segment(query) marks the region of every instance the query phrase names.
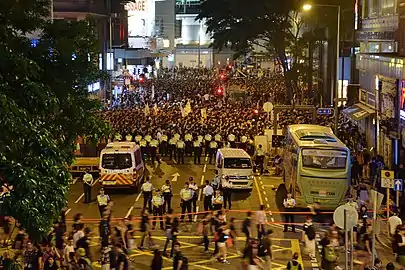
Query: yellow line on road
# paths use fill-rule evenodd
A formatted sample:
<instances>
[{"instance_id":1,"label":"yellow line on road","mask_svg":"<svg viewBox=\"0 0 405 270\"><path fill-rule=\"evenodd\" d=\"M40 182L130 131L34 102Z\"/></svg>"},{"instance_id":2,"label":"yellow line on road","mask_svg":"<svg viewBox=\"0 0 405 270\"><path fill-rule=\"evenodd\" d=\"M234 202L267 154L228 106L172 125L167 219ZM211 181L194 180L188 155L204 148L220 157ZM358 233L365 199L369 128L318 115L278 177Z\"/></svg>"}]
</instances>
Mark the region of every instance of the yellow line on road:
<instances>
[{"instance_id":1,"label":"yellow line on road","mask_svg":"<svg viewBox=\"0 0 405 270\"><path fill-rule=\"evenodd\" d=\"M255 186L259 196L260 205L263 205L263 201L261 193L261 189L260 191L259 186L257 182L257 178L255 176L254 179Z\"/></svg>"},{"instance_id":2,"label":"yellow line on road","mask_svg":"<svg viewBox=\"0 0 405 270\"><path fill-rule=\"evenodd\" d=\"M296 253L295 252L299 254L299 258L298 260L301 265L305 265L303 263L301 251L298 239L292 239L291 242L291 247L292 253Z\"/></svg>"}]
</instances>

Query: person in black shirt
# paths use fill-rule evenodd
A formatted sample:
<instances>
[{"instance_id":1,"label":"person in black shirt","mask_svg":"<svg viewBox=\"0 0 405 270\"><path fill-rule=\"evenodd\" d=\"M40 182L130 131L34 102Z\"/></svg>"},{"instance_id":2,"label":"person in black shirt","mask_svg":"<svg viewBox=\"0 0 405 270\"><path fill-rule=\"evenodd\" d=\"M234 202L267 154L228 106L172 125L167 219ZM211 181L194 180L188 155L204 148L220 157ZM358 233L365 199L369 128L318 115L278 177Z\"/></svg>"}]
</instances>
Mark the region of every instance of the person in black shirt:
<instances>
[{"instance_id":1,"label":"person in black shirt","mask_svg":"<svg viewBox=\"0 0 405 270\"><path fill-rule=\"evenodd\" d=\"M173 270L188 270L188 265L187 260L183 255L180 250L180 243L176 242L175 242L173 246L174 248L173 268Z\"/></svg>"},{"instance_id":2,"label":"person in black shirt","mask_svg":"<svg viewBox=\"0 0 405 270\"><path fill-rule=\"evenodd\" d=\"M246 247L249 243L250 238L251 234L251 217L252 213L249 211L248 213L247 211L247 216L243 222L242 227L242 231L245 235L246 237L246 241L245 245Z\"/></svg>"},{"instance_id":3,"label":"person in black shirt","mask_svg":"<svg viewBox=\"0 0 405 270\"><path fill-rule=\"evenodd\" d=\"M154 254L151 265L151 270L161 270L163 265L163 260L161 252L157 249L155 249L154 252Z\"/></svg>"},{"instance_id":4,"label":"person in black shirt","mask_svg":"<svg viewBox=\"0 0 405 270\"><path fill-rule=\"evenodd\" d=\"M117 259L117 264L118 268L116 269L124 270L128 270L129 268L128 258L127 257L125 253L123 252L122 245L118 244L116 246L118 256Z\"/></svg>"},{"instance_id":5,"label":"person in black shirt","mask_svg":"<svg viewBox=\"0 0 405 270\"><path fill-rule=\"evenodd\" d=\"M144 248L144 242L146 237L148 237L149 245L149 246L153 246L153 245L150 232L149 233L150 224L148 212L145 208L142 213L142 215L140 225L140 231L142 235L141 242L139 248L141 250L145 249Z\"/></svg>"},{"instance_id":6,"label":"person in black shirt","mask_svg":"<svg viewBox=\"0 0 405 270\"><path fill-rule=\"evenodd\" d=\"M402 228L397 229L397 231L393 237L393 252L396 253L396 262L402 266L405 266L405 228L401 227Z\"/></svg>"},{"instance_id":7,"label":"person in black shirt","mask_svg":"<svg viewBox=\"0 0 405 270\"><path fill-rule=\"evenodd\" d=\"M90 241L89 236L90 238L91 229L87 227L84 230L84 237L81 238L77 241L76 245L78 249L81 248L82 248L86 251L85 252L86 257L90 258L91 255L90 250Z\"/></svg>"},{"instance_id":8,"label":"person in black shirt","mask_svg":"<svg viewBox=\"0 0 405 270\"><path fill-rule=\"evenodd\" d=\"M259 248L259 244L257 239L252 238L251 240L250 238L250 242L244 249L242 258L244 262L244 265L248 268L252 266L258 267L263 270L263 266L259 258L258 254Z\"/></svg>"},{"instance_id":9,"label":"person in black shirt","mask_svg":"<svg viewBox=\"0 0 405 270\"><path fill-rule=\"evenodd\" d=\"M100 222L99 227L99 233L101 241L101 244L102 248L107 247L108 247L109 243L110 226L108 218L108 215L104 214L103 217Z\"/></svg>"}]
</instances>

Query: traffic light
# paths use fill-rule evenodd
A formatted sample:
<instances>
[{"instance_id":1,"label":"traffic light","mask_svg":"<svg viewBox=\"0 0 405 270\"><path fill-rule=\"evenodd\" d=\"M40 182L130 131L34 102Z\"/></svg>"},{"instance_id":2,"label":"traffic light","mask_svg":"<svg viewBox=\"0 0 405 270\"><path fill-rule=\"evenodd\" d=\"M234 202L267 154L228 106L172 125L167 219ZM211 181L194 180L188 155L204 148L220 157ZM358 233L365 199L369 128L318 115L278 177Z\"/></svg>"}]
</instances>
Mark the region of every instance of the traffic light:
<instances>
[{"instance_id":1,"label":"traffic light","mask_svg":"<svg viewBox=\"0 0 405 270\"><path fill-rule=\"evenodd\" d=\"M220 74L220 79L223 80L225 79L225 75L224 74Z\"/></svg>"},{"instance_id":2,"label":"traffic light","mask_svg":"<svg viewBox=\"0 0 405 270\"><path fill-rule=\"evenodd\" d=\"M223 88L219 86L216 90L216 93L218 96L222 96L224 92Z\"/></svg>"},{"instance_id":3,"label":"traffic light","mask_svg":"<svg viewBox=\"0 0 405 270\"><path fill-rule=\"evenodd\" d=\"M144 78L143 77L139 77L138 79L139 83L140 83L144 82Z\"/></svg>"},{"instance_id":4,"label":"traffic light","mask_svg":"<svg viewBox=\"0 0 405 270\"><path fill-rule=\"evenodd\" d=\"M254 109L253 111L254 115L258 115L259 114L259 110L258 109Z\"/></svg>"}]
</instances>

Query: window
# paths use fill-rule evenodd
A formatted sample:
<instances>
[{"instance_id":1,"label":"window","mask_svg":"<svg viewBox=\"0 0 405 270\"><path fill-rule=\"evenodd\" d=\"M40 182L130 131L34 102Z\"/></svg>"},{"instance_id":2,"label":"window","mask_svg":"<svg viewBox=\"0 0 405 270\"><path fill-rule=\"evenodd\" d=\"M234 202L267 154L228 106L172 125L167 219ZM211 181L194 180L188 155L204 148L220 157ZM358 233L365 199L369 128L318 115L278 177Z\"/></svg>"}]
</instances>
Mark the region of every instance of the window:
<instances>
[{"instance_id":1,"label":"window","mask_svg":"<svg viewBox=\"0 0 405 270\"><path fill-rule=\"evenodd\" d=\"M369 17L377 17L379 14L379 0L370 0L370 12Z\"/></svg>"},{"instance_id":2,"label":"window","mask_svg":"<svg viewBox=\"0 0 405 270\"><path fill-rule=\"evenodd\" d=\"M249 158L228 158L224 159L224 168L230 169L229 168L241 169L252 168L251 161Z\"/></svg>"},{"instance_id":3,"label":"window","mask_svg":"<svg viewBox=\"0 0 405 270\"><path fill-rule=\"evenodd\" d=\"M346 168L347 152L343 150L337 150L315 149L303 149L302 154L302 160L303 166L308 168L331 169L342 169Z\"/></svg>"},{"instance_id":4,"label":"window","mask_svg":"<svg viewBox=\"0 0 405 270\"><path fill-rule=\"evenodd\" d=\"M369 1L371 0L363 0L363 10L362 14L363 18L368 18L369 16Z\"/></svg>"},{"instance_id":5,"label":"window","mask_svg":"<svg viewBox=\"0 0 405 270\"><path fill-rule=\"evenodd\" d=\"M137 167L139 164L141 164L142 159L141 155L141 151L139 150L138 149L135 153L135 162Z\"/></svg>"},{"instance_id":6,"label":"window","mask_svg":"<svg viewBox=\"0 0 405 270\"><path fill-rule=\"evenodd\" d=\"M382 15L391 15L395 14L396 0L381 0L381 11Z\"/></svg>"},{"instance_id":7,"label":"window","mask_svg":"<svg viewBox=\"0 0 405 270\"><path fill-rule=\"evenodd\" d=\"M130 168L132 167L132 159L130 154L104 154L102 157L102 168L107 169L116 169L120 170Z\"/></svg>"}]
</instances>

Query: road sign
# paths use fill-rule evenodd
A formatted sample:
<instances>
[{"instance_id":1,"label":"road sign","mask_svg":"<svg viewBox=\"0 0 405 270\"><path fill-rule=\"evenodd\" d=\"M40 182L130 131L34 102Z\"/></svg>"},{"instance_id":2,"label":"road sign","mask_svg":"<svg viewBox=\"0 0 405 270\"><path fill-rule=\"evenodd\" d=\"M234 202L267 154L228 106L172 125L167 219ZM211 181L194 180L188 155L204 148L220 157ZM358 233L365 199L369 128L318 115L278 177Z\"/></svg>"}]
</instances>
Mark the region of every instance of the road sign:
<instances>
[{"instance_id":1,"label":"road sign","mask_svg":"<svg viewBox=\"0 0 405 270\"><path fill-rule=\"evenodd\" d=\"M318 114L321 115L330 115L334 113L334 110L331 108L318 108L317 111Z\"/></svg>"},{"instance_id":2,"label":"road sign","mask_svg":"<svg viewBox=\"0 0 405 270\"><path fill-rule=\"evenodd\" d=\"M263 110L268 113L272 111L274 107L272 103L271 102L267 102L263 104Z\"/></svg>"},{"instance_id":3,"label":"road sign","mask_svg":"<svg viewBox=\"0 0 405 270\"><path fill-rule=\"evenodd\" d=\"M394 171L386 170L381 170L381 178L385 178L394 179Z\"/></svg>"},{"instance_id":4,"label":"road sign","mask_svg":"<svg viewBox=\"0 0 405 270\"><path fill-rule=\"evenodd\" d=\"M394 179L386 178L381 178L381 186L382 188L386 188L391 189L389 188L394 188Z\"/></svg>"},{"instance_id":5,"label":"road sign","mask_svg":"<svg viewBox=\"0 0 405 270\"><path fill-rule=\"evenodd\" d=\"M403 187L403 180L401 179L394 179L394 190L397 191L402 191Z\"/></svg>"},{"instance_id":6,"label":"road sign","mask_svg":"<svg viewBox=\"0 0 405 270\"><path fill-rule=\"evenodd\" d=\"M358 213L354 207L346 204L347 205L342 205L340 206L334 211L333 218L334 221L337 226L342 229L349 230L353 228L358 222ZM346 221L346 227L345 224L345 219Z\"/></svg>"}]
</instances>

